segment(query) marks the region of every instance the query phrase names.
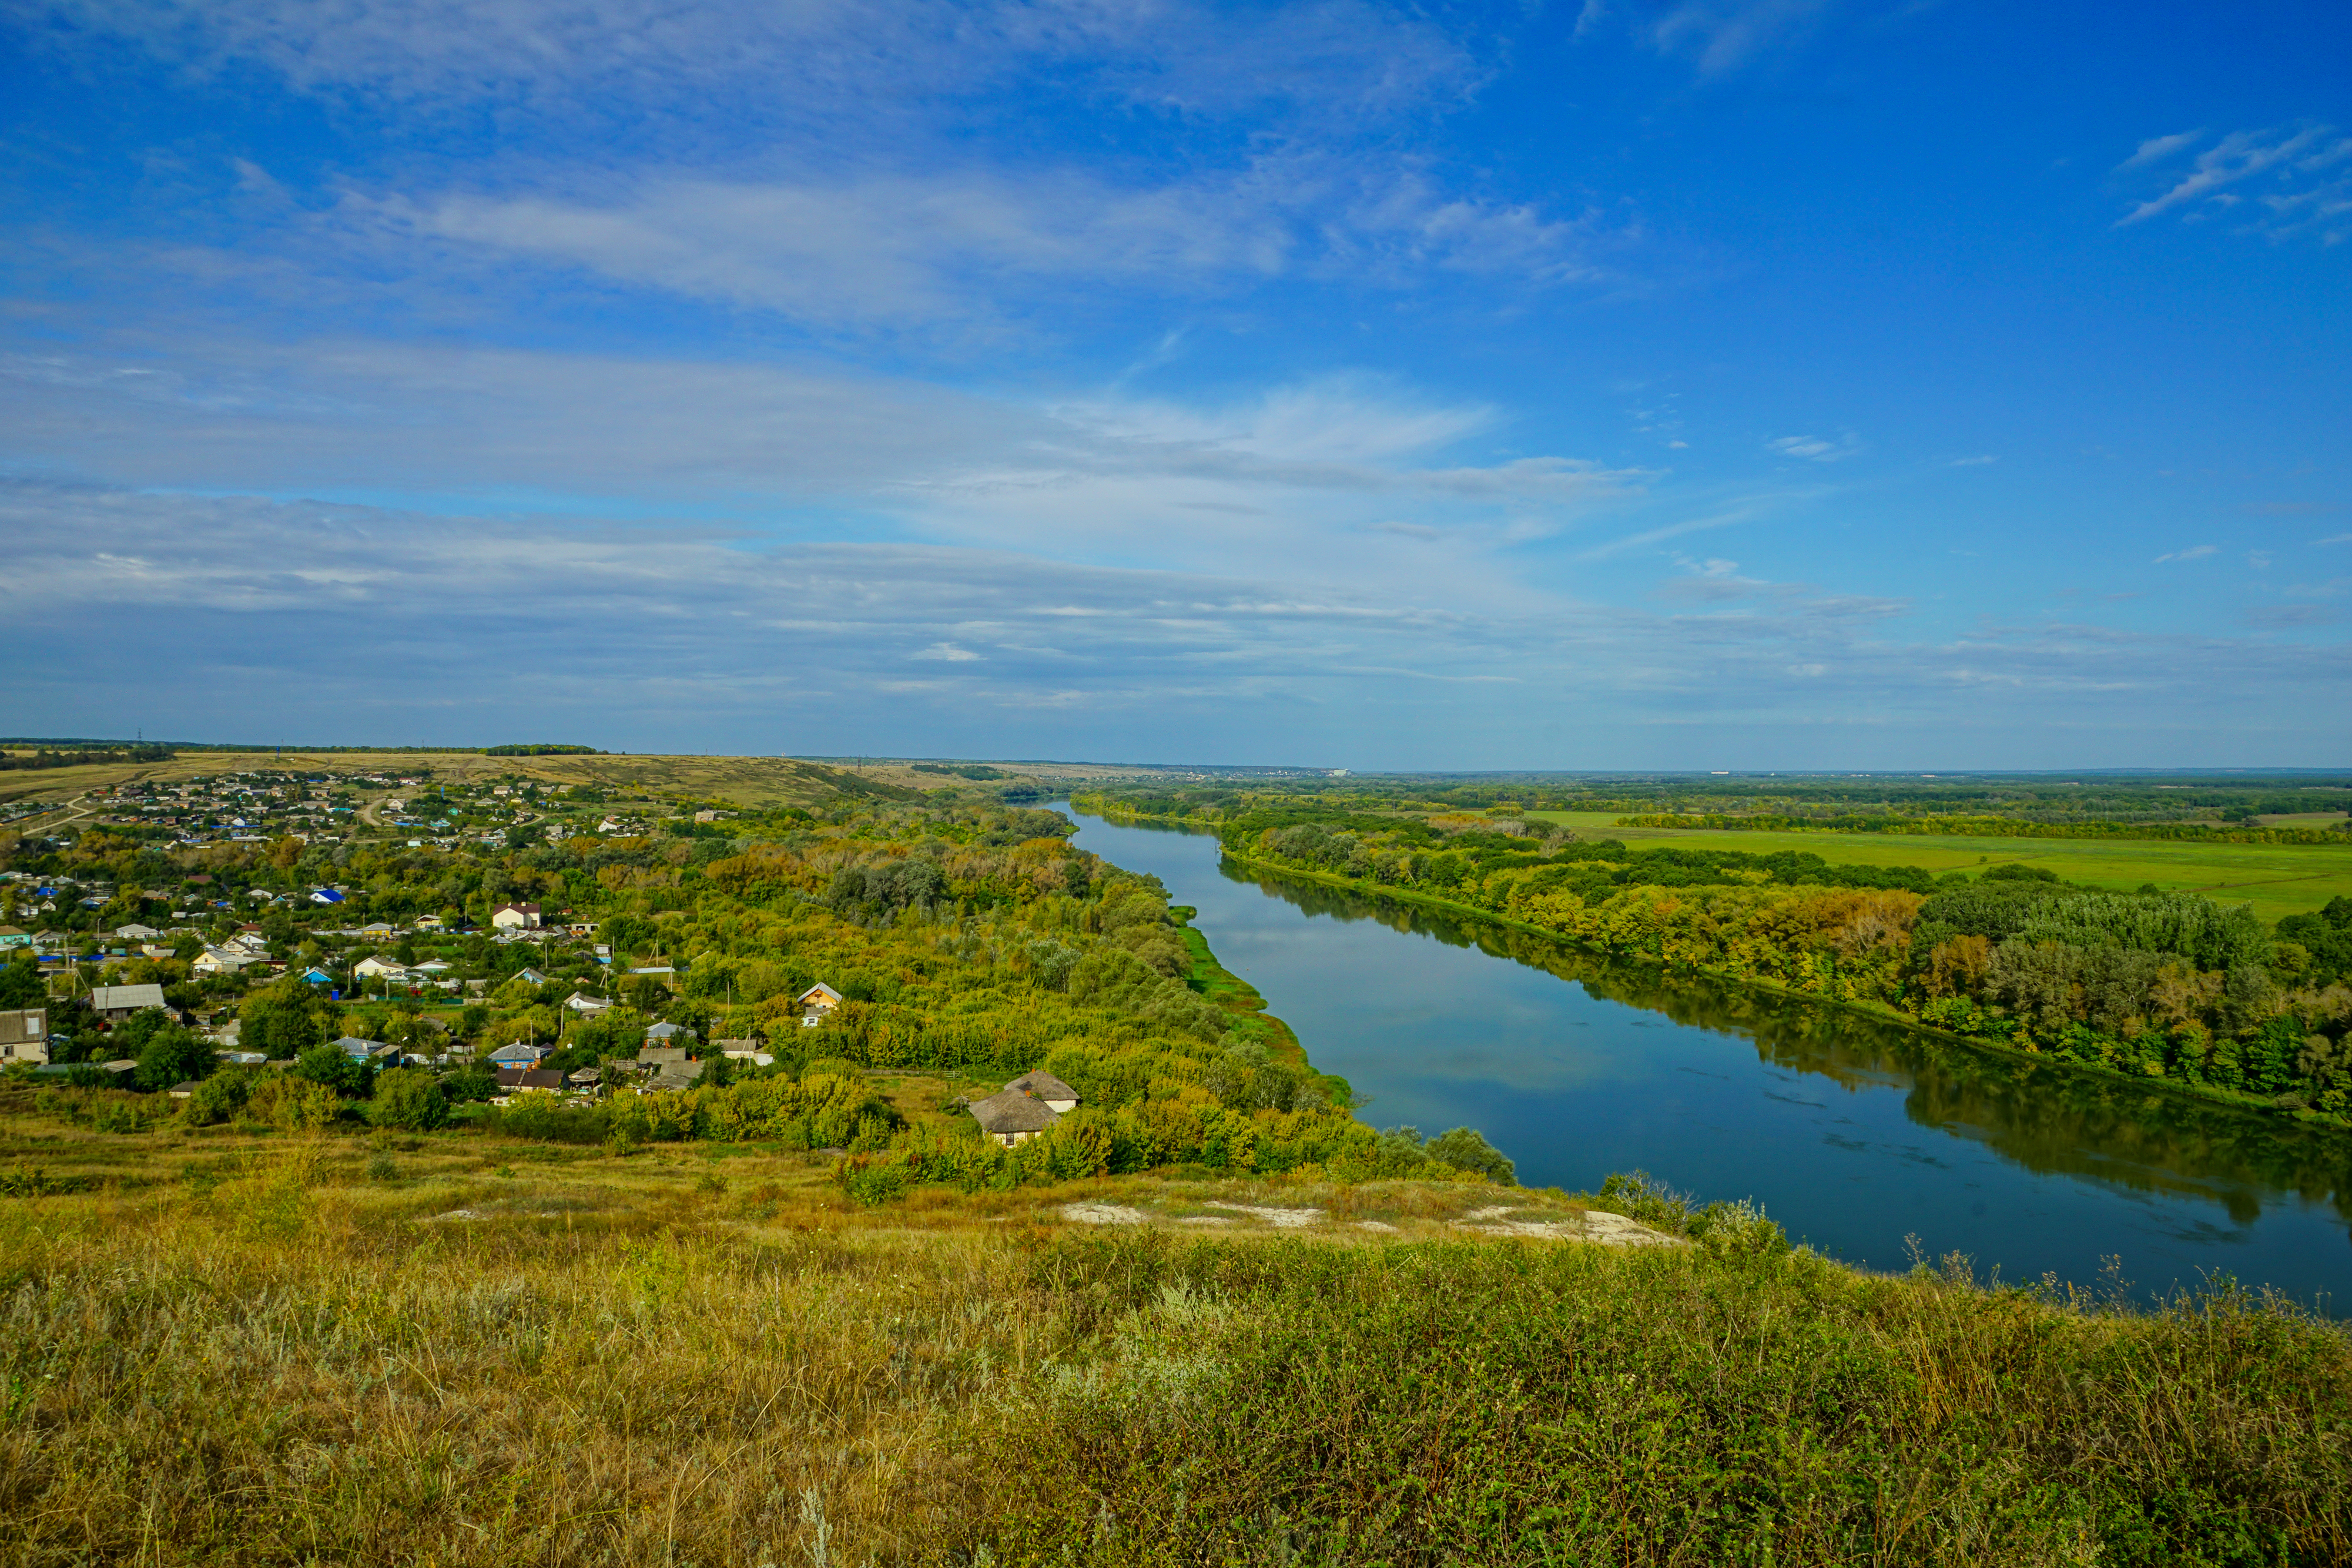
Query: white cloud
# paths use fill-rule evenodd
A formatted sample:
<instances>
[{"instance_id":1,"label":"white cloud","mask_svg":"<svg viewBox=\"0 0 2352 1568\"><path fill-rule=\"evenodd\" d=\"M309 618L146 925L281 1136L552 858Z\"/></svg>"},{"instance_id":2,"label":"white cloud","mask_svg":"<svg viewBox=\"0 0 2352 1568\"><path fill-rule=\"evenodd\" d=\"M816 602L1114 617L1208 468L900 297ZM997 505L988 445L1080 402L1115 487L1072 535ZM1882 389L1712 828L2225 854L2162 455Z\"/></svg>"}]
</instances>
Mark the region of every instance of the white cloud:
<instances>
[{"instance_id":1,"label":"white cloud","mask_svg":"<svg viewBox=\"0 0 2352 1568\"><path fill-rule=\"evenodd\" d=\"M2309 232L2334 245L2352 234L2352 140L2326 124L2307 123L2294 128L2231 132L2198 154L2185 172L2175 173L2168 188L2137 203L2115 224L2118 227L2138 224L2168 212L2179 211L2188 220L2231 212L2248 200L2248 194L2232 188L2266 175L2265 189L2252 195L2256 210L2244 226L2281 238ZM2202 132L2151 139L2119 167L2117 173L2158 168L2203 136Z\"/></svg>"},{"instance_id":2,"label":"white cloud","mask_svg":"<svg viewBox=\"0 0 2352 1568\"><path fill-rule=\"evenodd\" d=\"M1961 468L1991 465L1997 463L2000 459L1995 456L1987 455L1953 459L1948 466Z\"/></svg>"},{"instance_id":3,"label":"white cloud","mask_svg":"<svg viewBox=\"0 0 2352 1568\"><path fill-rule=\"evenodd\" d=\"M2117 173L2163 160L2201 140L2207 132L2202 129L2150 138L2141 142L2133 155L2117 166Z\"/></svg>"},{"instance_id":4,"label":"white cloud","mask_svg":"<svg viewBox=\"0 0 2352 1568\"><path fill-rule=\"evenodd\" d=\"M681 296L776 311L819 325L908 327L968 320L983 328L1037 313L1050 328L1083 308L1069 285L1107 286L1155 298L1190 299L1301 272L1358 287L1406 288L1442 269L1541 288L1609 279L1632 237L1623 226L1438 191L1424 176L1351 156L1290 153L1148 183L1084 170L981 163L883 171L866 161L829 176L752 181L676 170L574 178L595 193L542 189L525 194L349 196L332 220L339 242L364 252L423 258L438 247L571 268Z\"/></svg>"},{"instance_id":5,"label":"white cloud","mask_svg":"<svg viewBox=\"0 0 2352 1568\"><path fill-rule=\"evenodd\" d=\"M1637 35L1660 53L1690 57L1703 76L1723 76L1799 40L1830 10L1830 0L1664 0L1664 4L1622 6ZM1608 0L1585 0L1576 25L1576 37L1591 35L1616 8Z\"/></svg>"},{"instance_id":6,"label":"white cloud","mask_svg":"<svg viewBox=\"0 0 2352 1568\"><path fill-rule=\"evenodd\" d=\"M22 483L0 485L0 510L28 647L55 650L13 666L12 711L37 729L98 708L189 736L249 734L256 711L289 738L363 739L387 731L459 741L559 722L628 749L835 750L934 736L933 751L1026 754L1078 744L1174 759L1230 753L1285 755L1391 734L1399 764L1453 765L1487 742L1524 760L1530 728L1552 722L1769 726L1871 717L1945 733L1960 714L1947 693L1992 686L2007 694L2000 731L2080 722L2082 696L2099 692L2102 724L2243 735L2339 703L2348 660L2342 647L2131 634L2062 625L1987 628L1958 641L1904 640L1898 605L1790 586L1666 616L1543 595L1518 607L1429 600L1401 588L1302 593L1294 580L1092 567L993 551L879 544L769 545L667 527L559 524ZM96 646L73 635L99 615L111 629ZM582 628L617 626L627 637L582 637ZM559 666L538 656L553 642L569 650ZM152 678L163 664L178 674L166 692Z\"/></svg>"},{"instance_id":7,"label":"white cloud","mask_svg":"<svg viewBox=\"0 0 2352 1568\"><path fill-rule=\"evenodd\" d=\"M1350 0L1316 0L1254 12L1183 4L1029 5L1008 0L806 0L793 5L733 5L701 0L611 0L590 8L555 0L370 0L366 5L205 4L199 0L53 0L35 40L69 48L94 33L208 76L257 68L276 74L296 90L365 100L414 117L499 104L509 134L520 114L562 122L593 116L640 129L656 114L667 142L730 124L820 130L851 113L869 131L877 120L908 122L1041 75L1061 89L1178 117L1258 113L1373 121L1469 90L1485 72L1464 41L1415 16Z\"/></svg>"},{"instance_id":8,"label":"white cloud","mask_svg":"<svg viewBox=\"0 0 2352 1568\"><path fill-rule=\"evenodd\" d=\"M1849 432L1839 437L1829 438L1808 435L1779 437L1766 443L1769 448L1784 456L1822 463L1833 463L1853 456L1863 450L1862 443L1853 433Z\"/></svg>"},{"instance_id":9,"label":"white cloud","mask_svg":"<svg viewBox=\"0 0 2352 1568\"><path fill-rule=\"evenodd\" d=\"M316 495L446 511L675 517L764 536L927 540L1135 565L1308 574L1310 581L1413 584L1489 604L1521 593L1495 553L1632 504L1653 476L1568 457L1478 454L1500 417L1491 406L1435 401L1390 381L1328 376L1218 407L1110 395L1044 405L954 393L899 380L774 366L329 341L288 344L137 336L107 346L0 358L0 455L27 471L131 486ZM1444 531L1453 546L1433 563L1421 542L1381 522Z\"/></svg>"},{"instance_id":10,"label":"white cloud","mask_svg":"<svg viewBox=\"0 0 2352 1568\"><path fill-rule=\"evenodd\" d=\"M2200 544L2155 557L2153 563L2160 563L2194 561L2213 555L2218 552L2218 547L2210 544Z\"/></svg>"}]
</instances>

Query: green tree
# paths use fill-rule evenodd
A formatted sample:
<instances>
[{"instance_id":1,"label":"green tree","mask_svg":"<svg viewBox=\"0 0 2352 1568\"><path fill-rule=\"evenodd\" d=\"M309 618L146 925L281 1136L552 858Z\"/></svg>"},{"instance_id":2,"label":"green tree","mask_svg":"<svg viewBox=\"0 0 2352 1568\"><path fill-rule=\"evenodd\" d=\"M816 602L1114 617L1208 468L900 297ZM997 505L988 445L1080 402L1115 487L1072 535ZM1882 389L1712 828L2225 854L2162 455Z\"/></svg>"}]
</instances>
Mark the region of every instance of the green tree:
<instances>
[{"instance_id":1,"label":"green tree","mask_svg":"<svg viewBox=\"0 0 2352 1568\"><path fill-rule=\"evenodd\" d=\"M248 997L239 1009L239 1048L257 1051L273 1059L294 1059L326 1038L320 1000L310 988L291 975Z\"/></svg>"},{"instance_id":2,"label":"green tree","mask_svg":"<svg viewBox=\"0 0 2352 1568\"><path fill-rule=\"evenodd\" d=\"M398 1127L414 1131L429 1131L443 1125L448 1120L449 1107L442 1088L431 1073L422 1068L400 1068L386 1071L377 1079L369 1114L375 1125Z\"/></svg>"},{"instance_id":3,"label":"green tree","mask_svg":"<svg viewBox=\"0 0 2352 1568\"><path fill-rule=\"evenodd\" d=\"M1480 1132L1465 1126L1454 1129L1430 1141L1425 1149L1431 1158L1461 1170L1482 1172L1495 1185L1516 1185L1516 1163L1492 1146Z\"/></svg>"},{"instance_id":4,"label":"green tree","mask_svg":"<svg viewBox=\"0 0 2352 1568\"><path fill-rule=\"evenodd\" d=\"M350 1099L365 1099L371 1089L373 1073L371 1062L353 1059L340 1047L331 1043L314 1045L302 1052L292 1071L299 1076L322 1085Z\"/></svg>"},{"instance_id":5,"label":"green tree","mask_svg":"<svg viewBox=\"0 0 2352 1568\"><path fill-rule=\"evenodd\" d=\"M184 1081L205 1079L217 1068L217 1057L210 1043L175 1022L155 1030L138 1052L135 1077L141 1087L152 1091L167 1089Z\"/></svg>"}]
</instances>

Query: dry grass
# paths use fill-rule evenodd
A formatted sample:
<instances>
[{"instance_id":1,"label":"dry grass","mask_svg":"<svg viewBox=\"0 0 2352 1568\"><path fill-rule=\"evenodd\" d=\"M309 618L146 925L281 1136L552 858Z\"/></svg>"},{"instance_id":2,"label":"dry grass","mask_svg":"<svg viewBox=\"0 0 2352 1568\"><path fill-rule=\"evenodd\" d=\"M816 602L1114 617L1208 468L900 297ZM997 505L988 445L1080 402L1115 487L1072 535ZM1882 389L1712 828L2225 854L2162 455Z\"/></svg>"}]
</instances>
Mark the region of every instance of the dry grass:
<instances>
[{"instance_id":1,"label":"dry grass","mask_svg":"<svg viewBox=\"0 0 2352 1568\"><path fill-rule=\"evenodd\" d=\"M447 1134L418 1139L243 1137L226 1130L109 1137L22 1114L0 1129L0 1166L97 1179L92 1191L0 1201L0 1563L772 1564L962 1562L1804 1562L2331 1561L2346 1552L2352 1358L2340 1330L2242 1300L2149 1316L1973 1289L1950 1274L1870 1279L1815 1260L1434 1239L1500 1194L1476 1187L1129 1178L970 1197L933 1187L881 1211L850 1205L810 1156L678 1146L626 1157ZM1307 1240L1243 1217L1204 1235L1178 1224L1210 1199L1327 1212ZM1060 1205L1090 1196L1140 1208L1169 1223L1104 1235L1059 1223Z\"/></svg>"}]
</instances>

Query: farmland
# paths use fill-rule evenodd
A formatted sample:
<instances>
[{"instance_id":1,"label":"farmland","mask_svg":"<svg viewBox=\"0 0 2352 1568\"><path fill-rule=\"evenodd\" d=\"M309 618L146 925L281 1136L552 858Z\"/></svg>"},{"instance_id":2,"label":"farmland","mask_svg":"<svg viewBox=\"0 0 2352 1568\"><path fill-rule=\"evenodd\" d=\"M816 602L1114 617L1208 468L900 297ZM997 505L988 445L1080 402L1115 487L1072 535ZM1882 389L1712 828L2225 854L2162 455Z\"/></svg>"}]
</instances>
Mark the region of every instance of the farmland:
<instances>
[{"instance_id":1,"label":"farmland","mask_svg":"<svg viewBox=\"0 0 2352 1568\"><path fill-rule=\"evenodd\" d=\"M1582 837L1620 839L1634 847L1683 847L1735 849L1760 855L1792 850L1820 856L1833 862L1869 866L1916 866L1935 874L2013 862L2048 870L2064 881L2126 892L2151 883L2163 891L2202 892L2220 900L2248 903L2263 921L2319 910L2333 898L2352 893L2352 847L1928 836L1807 831L1784 833L1621 827L1615 812L1529 811L1528 817L1561 824Z\"/></svg>"}]
</instances>

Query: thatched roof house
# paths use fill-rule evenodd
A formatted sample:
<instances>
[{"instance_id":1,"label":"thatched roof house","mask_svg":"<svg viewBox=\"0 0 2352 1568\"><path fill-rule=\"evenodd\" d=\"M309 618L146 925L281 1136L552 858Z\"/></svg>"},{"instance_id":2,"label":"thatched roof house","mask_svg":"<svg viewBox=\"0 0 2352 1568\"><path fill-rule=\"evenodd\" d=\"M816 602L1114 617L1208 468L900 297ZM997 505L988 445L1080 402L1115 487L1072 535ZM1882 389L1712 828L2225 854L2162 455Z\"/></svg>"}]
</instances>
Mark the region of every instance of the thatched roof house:
<instances>
[{"instance_id":1,"label":"thatched roof house","mask_svg":"<svg viewBox=\"0 0 2352 1568\"><path fill-rule=\"evenodd\" d=\"M1077 1091L1054 1075L1039 1068L1006 1084L1006 1089L1029 1094L1045 1102L1056 1113L1066 1113L1076 1107L1080 1098Z\"/></svg>"},{"instance_id":2,"label":"thatched roof house","mask_svg":"<svg viewBox=\"0 0 2352 1568\"><path fill-rule=\"evenodd\" d=\"M970 1108L985 1136L1010 1148L1052 1127L1058 1114L1045 1100L1015 1089L1009 1089L972 1103Z\"/></svg>"}]
</instances>

